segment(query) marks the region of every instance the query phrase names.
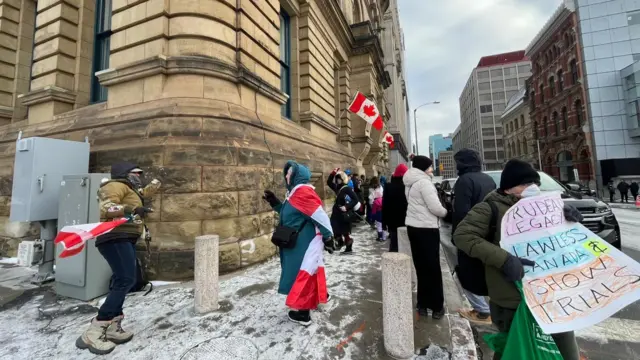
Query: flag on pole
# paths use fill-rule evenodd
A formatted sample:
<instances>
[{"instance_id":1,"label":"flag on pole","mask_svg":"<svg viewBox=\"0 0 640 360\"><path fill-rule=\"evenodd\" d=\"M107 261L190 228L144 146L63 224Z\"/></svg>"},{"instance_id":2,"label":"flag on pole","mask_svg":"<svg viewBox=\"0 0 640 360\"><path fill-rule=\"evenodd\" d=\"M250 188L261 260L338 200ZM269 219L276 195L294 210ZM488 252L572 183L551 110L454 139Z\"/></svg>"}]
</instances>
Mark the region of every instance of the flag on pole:
<instances>
[{"instance_id":1,"label":"flag on pole","mask_svg":"<svg viewBox=\"0 0 640 360\"><path fill-rule=\"evenodd\" d=\"M374 127L376 130L380 131L383 126L383 120L374 102L366 97L361 92L357 92L353 100L349 106L348 110L353 113L359 116Z\"/></svg>"},{"instance_id":2,"label":"flag on pole","mask_svg":"<svg viewBox=\"0 0 640 360\"><path fill-rule=\"evenodd\" d=\"M392 150L395 146L394 136L387 131L385 131L384 136L384 140L389 146Z\"/></svg>"},{"instance_id":3,"label":"flag on pole","mask_svg":"<svg viewBox=\"0 0 640 360\"><path fill-rule=\"evenodd\" d=\"M65 226L59 231L54 241L55 245L61 243L64 247L63 251L59 254L59 258L66 258L80 253L84 248L86 241L90 240L96 237L109 232L121 224L125 223L130 219L124 218L112 221L97 223L74 225Z\"/></svg>"},{"instance_id":4,"label":"flag on pole","mask_svg":"<svg viewBox=\"0 0 640 360\"><path fill-rule=\"evenodd\" d=\"M328 295L324 268L323 257L324 245L321 233L316 225L316 235L309 245L304 255L302 264L294 283L286 299L286 305L294 309L301 310L307 310L316 309L319 303L326 303ZM320 226L332 231L329 217L324 210L322 202L312 186L307 184L302 184L293 188L287 198L287 201L297 210L308 216Z\"/></svg>"}]
</instances>

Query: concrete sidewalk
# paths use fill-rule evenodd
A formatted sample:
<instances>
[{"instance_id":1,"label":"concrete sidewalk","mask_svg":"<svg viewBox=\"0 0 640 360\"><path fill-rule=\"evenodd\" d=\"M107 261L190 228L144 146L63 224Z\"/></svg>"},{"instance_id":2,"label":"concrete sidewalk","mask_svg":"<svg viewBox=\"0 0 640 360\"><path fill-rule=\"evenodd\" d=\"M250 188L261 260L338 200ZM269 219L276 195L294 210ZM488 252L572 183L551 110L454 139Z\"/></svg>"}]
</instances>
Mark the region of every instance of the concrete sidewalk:
<instances>
[{"instance_id":1,"label":"concrete sidewalk","mask_svg":"<svg viewBox=\"0 0 640 360\"><path fill-rule=\"evenodd\" d=\"M144 296L137 294L129 296L125 304L125 329L135 332L134 339L103 358L114 359L193 359L238 360L389 359L383 347L380 258L387 245L375 242L375 235L367 226L355 229L355 255L325 255L329 291L333 299L323 310L312 313L314 324L306 328L288 321L285 297L276 293L280 269L279 261L273 260L250 270L227 277L220 285L221 310L204 316L197 316L193 310L193 289L190 283L161 287ZM76 348L74 342L97 312L97 301L86 303L56 296L50 287L25 289L0 303L0 359L91 359L102 358ZM416 353L427 347L425 359L449 359L452 351L457 359L470 359L473 340L469 344L470 330L468 323L454 314L439 320L415 318ZM455 311L461 298L447 268L443 268L447 308ZM3 273L12 267L4 264ZM443 265L448 266L443 254Z\"/></svg>"},{"instance_id":2,"label":"concrete sidewalk","mask_svg":"<svg viewBox=\"0 0 640 360\"><path fill-rule=\"evenodd\" d=\"M620 209L635 210L640 210L640 209L635 206L635 202L624 203L612 202L614 203L609 202L605 202L612 208Z\"/></svg>"}]
</instances>

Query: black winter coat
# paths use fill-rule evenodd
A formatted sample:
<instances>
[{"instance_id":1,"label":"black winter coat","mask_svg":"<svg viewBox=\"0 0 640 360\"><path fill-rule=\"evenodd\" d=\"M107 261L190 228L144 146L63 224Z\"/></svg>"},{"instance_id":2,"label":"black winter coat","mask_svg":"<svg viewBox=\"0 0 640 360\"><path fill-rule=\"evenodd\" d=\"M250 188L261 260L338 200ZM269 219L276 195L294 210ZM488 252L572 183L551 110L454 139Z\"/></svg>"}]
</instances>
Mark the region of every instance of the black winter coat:
<instances>
[{"instance_id":1,"label":"black winter coat","mask_svg":"<svg viewBox=\"0 0 640 360\"><path fill-rule=\"evenodd\" d=\"M405 226L405 221L408 204L405 193L405 188L402 177L392 177L390 182L383 191L382 214L382 225L390 231L397 231L397 228Z\"/></svg>"},{"instance_id":2,"label":"black winter coat","mask_svg":"<svg viewBox=\"0 0 640 360\"><path fill-rule=\"evenodd\" d=\"M454 186L453 214L452 227L452 234L455 233L456 228L474 206L483 201L487 195L496 189L496 184L490 176L481 172L481 160L479 154L474 150L468 149L464 149L455 154L454 159L456 161L459 177ZM457 250L458 264L455 270L462 287L477 295L487 295L487 289L485 279L484 264L478 259L472 258L462 251Z\"/></svg>"},{"instance_id":3,"label":"black winter coat","mask_svg":"<svg viewBox=\"0 0 640 360\"><path fill-rule=\"evenodd\" d=\"M339 207L346 206L347 211L351 211L359 202L357 195L349 186L343 184L340 188L334 183L335 174L330 174L326 184L336 193L336 200L333 206L330 219L333 232L336 237L351 234L352 225L351 221L346 220L344 213Z\"/></svg>"},{"instance_id":4,"label":"black winter coat","mask_svg":"<svg viewBox=\"0 0 640 360\"><path fill-rule=\"evenodd\" d=\"M630 189L632 193L636 193L637 194L640 189L640 187L637 182L632 182L630 186Z\"/></svg>"},{"instance_id":5,"label":"black winter coat","mask_svg":"<svg viewBox=\"0 0 640 360\"><path fill-rule=\"evenodd\" d=\"M617 188L620 192L620 193L624 194L628 192L629 190L629 184L628 184L625 182L620 182L617 187Z\"/></svg>"}]
</instances>

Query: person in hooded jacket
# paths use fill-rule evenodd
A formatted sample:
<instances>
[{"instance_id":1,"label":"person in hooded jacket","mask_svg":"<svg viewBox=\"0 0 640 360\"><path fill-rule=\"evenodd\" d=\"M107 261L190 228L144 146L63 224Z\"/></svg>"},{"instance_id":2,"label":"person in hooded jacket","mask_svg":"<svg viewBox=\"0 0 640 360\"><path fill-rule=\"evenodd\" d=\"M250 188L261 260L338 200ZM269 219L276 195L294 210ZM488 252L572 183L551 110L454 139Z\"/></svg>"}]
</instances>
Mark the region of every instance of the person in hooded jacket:
<instances>
[{"instance_id":1,"label":"person in hooded jacket","mask_svg":"<svg viewBox=\"0 0 640 360\"><path fill-rule=\"evenodd\" d=\"M516 159L508 160L502 172L499 189L488 194L484 200L473 207L458 225L453 235L456 246L471 257L481 260L485 267L486 283L490 299L490 309L492 320L500 332L508 333L522 298L515 282L522 280L524 276L524 266L535 266L534 262L528 259L516 257L501 247L501 227L502 219L509 209L522 198L540 195L540 175L529 163ZM566 360L579 360L580 356L574 332L552 334L562 356ZM576 222L582 221L582 216L576 208L565 203L564 208L564 215L567 221ZM491 224L492 212L490 202L496 207L497 213L495 228ZM502 359L501 353L495 353L494 360ZM491 233L494 228L495 232Z\"/></svg>"},{"instance_id":2,"label":"person in hooded jacket","mask_svg":"<svg viewBox=\"0 0 640 360\"><path fill-rule=\"evenodd\" d=\"M455 184L454 191L452 226L452 235L456 228L472 207L479 203L491 192L496 189L496 184L490 176L482 172L482 161L478 152L472 149L461 149L454 156L459 176ZM462 251L457 249L458 262L455 271L467 297L473 309L459 309L458 311L461 316L473 322L487 325L491 325L490 310L489 305L483 296L488 295L484 277L484 268L480 260L472 258Z\"/></svg>"},{"instance_id":3,"label":"person in hooded jacket","mask_svg":"<svg viewBox=\"0 0 640 360\"><path fill-rule=\"evenodd\" d=\"M281 267L281 274L278 289L279 294L289 295L300 272L305 255L314 240L319 233L322 238L325 250L328 250L328 244L332 242L333 236L327 217L327 223L324 223L314 216L310 216L300 211L288 199L298 187L308 185L311 178L311 172L307 167L294 161L288 161L283 170L286 187L288 191L286 201L279 200L273 192L269 190L264 191L263 199L271 205L274 211L279 212L280 225L295 229L299 232L294 248L279 248ZM299 297L310 298L314 300L311 304L307 303L306 307L293 309L288 313L289 320L304 326L309 326L312 322L310 311L316 309L320 302L326 302L327 299L321 299L316 285L320 282L320 278L315 284L317 288L311 289L305 286L301 291L310 292L306 294L293 294ZM287 304L293 300L288 297ZM318 276L325 276L324 272Z\"/></svg>"},{"instance_id":4,"label":"person in hooded jacket","mask_svg":"<svg viewBox=\"0 0 640 360\"><path fill-rule=\"evenodd\" d=\"M403 181L403 177L409 168L404 164L399 164L392 175L391 180L384 191L382 205L382 226L388 230L390 239L389 252L398 252L398 241L397 228L405 226L405 220L408 206L405 191L405 187Z\"/></svg>"},{"instance_id":5,"label":"person in hooded jacket","mask_svg":"<svg viewBox=\"0 0 640 360\"><path fill-rule=\"evenodd\" d=\"M340 171L336 167L328 177L327 184L336 194L336 199L332 209L331 220L331 225L333 229L334 236L338 244L337 247L340 248L344 245L346 245L345 249L343 253L348 254L352 253L353 238L351 238L352 220L349 215L351 211L357 211L361 205L356 194L348 184L350 181L346 173Z\"/></svg>"},{"instance_id":6,"label":"person in hooded jacket","mask_svg":"<svg viewBox=\"0 0 640 360\"><path fill-rule=\"evenodd\" d=\"M88 349L92 353L101 355L111 353L117 344L122 344L132 340L133 334L122 329L122 322L124 318L123 305L126 295L135 284L136 280L136 253L135 244L145 231L144 219L152 210L145 206L145 200L156 193L160 187L160 182L155 179L145 186L143 182L143 171L135 164L128 162L121 162L111 166L111 179L101 184L98 195L101 223L129 216L130 221L117 227L109 233L97 237L95 244L98 250L110 266L113 274L111 288L104 302L99 309L97 317L93 319L89 327L76 341L76 346L81 349Z\"/></svg>"},{"instance_id":7,"label":"person in hooded jacket","mask_svg":"<svg viewBox=\"0 0 640 360\"><path fill-rule=\"evenodd\" d=\"M376 229L378 236L377 241L381 242L385 241L383 228L382 221L382 209L383 193L383 189L379 182L378 183L378 178L374 177L371 181L371 185L369 197L369 201L372 205L371 209L372 213L372 220L374 221Z\"/></svg>"},{"instance_id":8,"label":"person in hooded jacket","mask_svg":"<svg viewBox=\"0 0 640 360\"><path fill-rule=\"evenodd\" d=\"M420 315L427 316L430 308L433 319L441 319L444 315L444 301L442 277L440 263L440 235L439 231L440 223L439 219L447 216L447 211L441 203L432 180L433 174L433 162L429 157L417 155L412 159L412 168L407 171L403 178L408 205L405 223L407 227L414 265L416 269L418 285L418 299L417 308Z\"/></svg>"}]
</instances>

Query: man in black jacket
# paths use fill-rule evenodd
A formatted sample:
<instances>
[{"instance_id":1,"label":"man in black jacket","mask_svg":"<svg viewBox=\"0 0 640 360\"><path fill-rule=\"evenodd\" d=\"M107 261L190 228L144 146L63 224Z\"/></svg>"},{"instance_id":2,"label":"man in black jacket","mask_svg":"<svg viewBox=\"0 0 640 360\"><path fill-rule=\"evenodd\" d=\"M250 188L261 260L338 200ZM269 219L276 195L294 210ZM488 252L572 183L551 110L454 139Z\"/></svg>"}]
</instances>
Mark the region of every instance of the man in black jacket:
<instances>
[{"instance_id":1,"label":"man in black jacket","mask_svg":"<svg viewBox=\"0 0 640 360\"><path fill-rule=\"evenodd\" d=\"M391 178L391 182L387 186L383 193L382 208L382 226L389 231L390 237L390 241L389 252L398 252L398 241L397 228L405 226L405 221L408 205L405 193L405 187L403 181L403 177L409 168L404 164L400 164L396 168Z\"/></svg>"},{"instance_id":2,"label":"man in black jacket","mask_svg":"<svg viewBox=\"0 0 640 360\"><path fill-rule=\"evenodd\" d=\"M621 202L628 203L628 199L629 185L625 180L623 180L618 184L617 188L619 191L621 195Z\"/></svg>"},{"instance_id":3,"label":"man in black jacket","mask_svg":"<svg viewBox=\"0 0 640 360\"><path fill-rule=\"evenodd\" d=\"M496 189L496 184L490 176L481 172L482 168L482 161L478 152L472 149L462 149L454 155L459 177L454 186L454 192L452 226L452 235L455 231L457 226L474 206L483 200L487 194ZM484 267L482 263L470 257L458 249L458 265L455 270L467 297L473 309L458 309L461 316L473 322L490 325L491 321L489 305L484 297L488 294L484 277Z\"/></svg>"},{"instance_id":4,"label":"man in black jacket","mask_svg":"<svg viewBox=\"0 0 640 360\"><path fill-rule=\"evenodd\" d=\"M632 196L632 202L635 202L637 197L639 193L640 187L636 181L633 181L630 185L630 189Z\"/></svg>"}]
</instances>

